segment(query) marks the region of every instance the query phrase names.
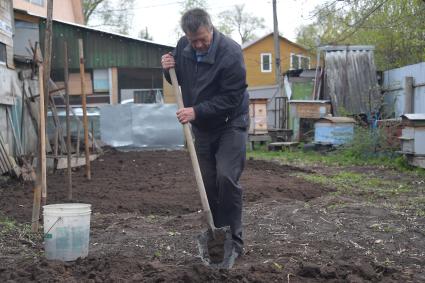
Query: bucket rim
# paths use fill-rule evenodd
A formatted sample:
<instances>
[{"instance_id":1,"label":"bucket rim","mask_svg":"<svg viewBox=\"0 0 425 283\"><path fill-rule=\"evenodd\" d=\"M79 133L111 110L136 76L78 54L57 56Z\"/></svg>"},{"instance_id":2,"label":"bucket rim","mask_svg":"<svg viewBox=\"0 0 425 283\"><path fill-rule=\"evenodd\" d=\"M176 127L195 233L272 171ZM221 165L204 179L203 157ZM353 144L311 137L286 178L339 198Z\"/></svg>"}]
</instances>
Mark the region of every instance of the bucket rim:
<instances>
[{"instance_id":1,"label":"bucket rim","mask_svg":"<svg viewBox=\"0 0 425 283\"><path fill-rule=\"evenodd\" d=\"M80 203L59 203L57 204L53 204L45 205L43 206L43 210L56 209L91 209L92 204Z\"/></svg>"}]
</instances>

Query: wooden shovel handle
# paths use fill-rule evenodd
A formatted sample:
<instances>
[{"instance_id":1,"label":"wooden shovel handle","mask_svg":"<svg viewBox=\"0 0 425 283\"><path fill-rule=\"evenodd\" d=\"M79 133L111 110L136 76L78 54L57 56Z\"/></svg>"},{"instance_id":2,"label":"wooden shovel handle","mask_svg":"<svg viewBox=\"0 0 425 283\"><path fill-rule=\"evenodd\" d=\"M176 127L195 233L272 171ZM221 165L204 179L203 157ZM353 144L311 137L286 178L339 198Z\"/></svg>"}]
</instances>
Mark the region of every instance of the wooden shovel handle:
<instances>
[{"instance_id":1,"label":"wooden shovel handle","mask_svg":"<svg viewBox=\"0 0 425 283\"><path fill-rule=\"evenodd\" d=\"M192 133L188 123L182 125L183 126L185 137L188 147L196 180L197 187L199 192L203 209L205 214L206 214L207 222L211 229L215 229L215 228L206 192L199 165L198 159L196 154L195 147L193 142ZM184 108L181 91L178 83L176 73L174 68L170 68L169 72L171 79L175 96L177 101L178 108L180 109Z\"/></svg>"}]
</instances>

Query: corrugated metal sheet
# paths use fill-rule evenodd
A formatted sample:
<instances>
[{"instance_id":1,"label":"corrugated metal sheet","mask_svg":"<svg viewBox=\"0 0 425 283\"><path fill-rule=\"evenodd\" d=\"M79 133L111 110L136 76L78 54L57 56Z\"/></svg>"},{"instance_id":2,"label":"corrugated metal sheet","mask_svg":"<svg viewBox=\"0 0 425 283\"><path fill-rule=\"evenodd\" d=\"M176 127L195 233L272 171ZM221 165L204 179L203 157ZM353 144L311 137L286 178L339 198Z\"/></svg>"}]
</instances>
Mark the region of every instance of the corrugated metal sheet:
<instances>
[{"instance_id":1,"label":"corrugated metal sheet","mask_svg":"<svg viewBox=\"0 0 425 283\"><path fill-rule=\"evenodd\" d=\"M113 67L161 68L160 61L160 56L172 50L172 47L135 39L127 37L70 24L55 21L53 22L52 63L52 69L62 69L64 57L63 49L65 39L68 45L68 51L70 60L69 65L70 69L79 69L78 39L82 37L84 44L85 67L89 69L95 69ZM40 41L43 46L44 38L44 31L45 21L42 20L40 24Z\"/></svg>"},{"instance_id":2,"label":"corrugated metal sheet","mask_svg":"<svg viewBox=\"0 0 425 283\"><path fill-rule=\"evenodd\" d=\"M326 76L325 83L325 98L331 98L334 114L338 115L338 112L344 110L354 114L366 113L369 114L375 111L379 108L380 96L376 74L376 68L374 62L373 48L369 46L331 46L325 54L325 72Z\"/></svg>"},{"instance_id":3,"label":"corrugated metal sheet","mask_svg":"<svg viewBox=\"0 0 425 283\"><path fill-rule=\"evenodd\" d=\"M386 112L393 115L395 117L399 117L404 114L405 104L405 94L404 89L405 77L413 77L415 87L414 88L414 113L425 113L425 62L420 63L386 71L384 72L383 76L384 100L386 108Z\"/></svg>"}]
</instances>

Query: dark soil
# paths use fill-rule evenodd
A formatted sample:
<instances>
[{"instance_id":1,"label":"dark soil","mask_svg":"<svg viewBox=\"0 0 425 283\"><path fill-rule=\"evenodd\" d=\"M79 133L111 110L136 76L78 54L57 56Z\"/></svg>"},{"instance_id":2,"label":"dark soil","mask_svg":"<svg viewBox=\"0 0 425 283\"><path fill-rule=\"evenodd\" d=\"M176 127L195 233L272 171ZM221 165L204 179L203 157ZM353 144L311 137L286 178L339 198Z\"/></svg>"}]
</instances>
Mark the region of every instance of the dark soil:
<instances>
[{"instance_id":1,"label":"dark soil","mask_svg":"<svg viewBox=\"0 0 425 283\"><path fill-rule=\"evenodd\" d=\"M213 237L208 239L207 246L209 258L211 261L211 263L217 264L222 262L224 257L225 252L224 245L226 238L226 234L224 233L216 233L215 238Z\"/></svg>"},{"instance_id":2,"label":"dark soil","mask_svg":"<svg viewBox=\"0 0 425 283\"><path fill-rule=\"evenodd\" d=\"M84 179L84 169L76 170L73 175L75 201L92 204L92 214L89 257L66 263L46 260L43 256L41 236L23 233L27 227L20 224L17 230L0 229L0 282L239 282L425 282L425 222L423 218L397 213L386 207L374 207L349 197L342 199L345 205L331 210L327 209L341 202L341 196L333 196L332 189L311 183L295 176L297 172L315 174L307 170L263 161L249 160L241 180L244 190L244 216L245 254L238 259L232 270L215 270L204 266L197 255L196 236L205 228L200 211L200 203L188 155L186 151L162 151L120 152L111 150L92 163L92 181ZM32 200L32 187L11 181L2 181L0 191L0 214L15 219L20 223L28 223L31 218ZM57 203L66 201L67 190L64 171L48 176L48 203ZM383 223L392 229L375 229Z\"/></svg>"}]
</instances>

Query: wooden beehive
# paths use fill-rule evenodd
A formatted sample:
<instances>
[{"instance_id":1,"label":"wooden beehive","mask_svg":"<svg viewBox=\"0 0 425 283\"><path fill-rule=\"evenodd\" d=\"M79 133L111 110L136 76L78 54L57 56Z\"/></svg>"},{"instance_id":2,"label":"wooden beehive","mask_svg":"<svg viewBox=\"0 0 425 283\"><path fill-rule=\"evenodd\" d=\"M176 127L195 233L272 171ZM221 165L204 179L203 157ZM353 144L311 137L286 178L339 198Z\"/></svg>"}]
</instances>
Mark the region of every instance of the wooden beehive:
<instances>
[{"instance_id":1,"label":"wooden beehive","mask_svg":"<svg viewBox=\"0 0 425 283\"><path fill-rule=\"evenodd\" d=\"M249 134L267 134L268 130L267 129L267 99L250 99L249 111L250 117L250 123Z\"/></svg>"}]
</instances>

